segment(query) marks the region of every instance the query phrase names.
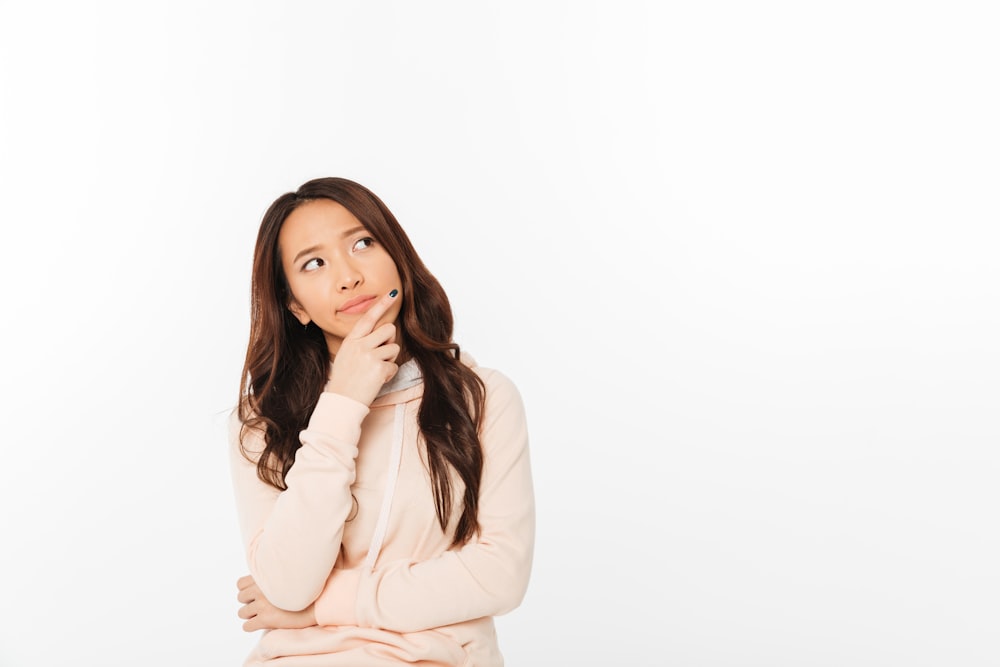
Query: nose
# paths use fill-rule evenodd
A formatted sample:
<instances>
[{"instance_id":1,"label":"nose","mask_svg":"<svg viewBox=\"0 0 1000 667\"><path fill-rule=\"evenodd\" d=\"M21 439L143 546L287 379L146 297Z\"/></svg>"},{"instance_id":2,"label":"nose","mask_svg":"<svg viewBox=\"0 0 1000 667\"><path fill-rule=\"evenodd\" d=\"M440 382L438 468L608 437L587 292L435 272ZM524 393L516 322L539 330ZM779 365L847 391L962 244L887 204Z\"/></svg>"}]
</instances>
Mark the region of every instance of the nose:
<instances>
[{"instance_id":1,"label":"nose","mask_svg":"<svg viewBox=\"0 0 1000 667\"><path fill-rule=\"evenodd\" d=\"M347 291L355 288L362 284L363 280L361 273L350 263L344 263L342 270L337 283L339 291Z\"/></svg>"}]
</instances>

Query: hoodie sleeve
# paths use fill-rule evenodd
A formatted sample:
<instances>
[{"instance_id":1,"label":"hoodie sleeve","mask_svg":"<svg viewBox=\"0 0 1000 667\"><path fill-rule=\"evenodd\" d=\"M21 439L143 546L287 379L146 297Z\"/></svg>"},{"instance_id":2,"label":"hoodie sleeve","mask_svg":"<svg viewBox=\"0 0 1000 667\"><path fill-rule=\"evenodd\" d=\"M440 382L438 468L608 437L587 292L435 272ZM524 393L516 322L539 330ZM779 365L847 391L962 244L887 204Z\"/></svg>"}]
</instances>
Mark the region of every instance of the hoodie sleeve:
<instances>
[{"instance_id":1,"label":"hoodie sleeve","mask_svg":"<svg viewBox=\"0 0 1000 667\"><path fill-rule=\"evenodd\" d=\"M355 477L355 465L362 422L369 407L341 395L323 392L306 428L300 434L301 446L296 453L294 463L284 480L288 489L281 491L261 481L257 476L256 461L265 447L260 432L249 432L244 439L244 447L254 460L248 460L241 451L239 437L241 424L237 416L232 418L230 428L230 459L237 508L250 574L270 602L280 608L295 612L308 607L320 594L339 554L344 523L352 508L351 486Z\"/></svg>"},{"instance_id":2,"label":"hoodie sleeve","mask_svg":"<svg viewBox=\"0 0 1000 667\"><path fill-rule=\"evenodd\" d=\"M482 533L461 548L447 551L435 558L419 562L398 561L381 564L372 571L335 569L314 608L319 625L355 625L404 632L414 632L508 612L519 605L527 589L532 562L535 526L533 489L529 458L526 420L521 397L509 379L495 371L484 371L487 399L481 440L484 450L484 468L480 490L479 521Z\"/></svg>"}]
</instances>

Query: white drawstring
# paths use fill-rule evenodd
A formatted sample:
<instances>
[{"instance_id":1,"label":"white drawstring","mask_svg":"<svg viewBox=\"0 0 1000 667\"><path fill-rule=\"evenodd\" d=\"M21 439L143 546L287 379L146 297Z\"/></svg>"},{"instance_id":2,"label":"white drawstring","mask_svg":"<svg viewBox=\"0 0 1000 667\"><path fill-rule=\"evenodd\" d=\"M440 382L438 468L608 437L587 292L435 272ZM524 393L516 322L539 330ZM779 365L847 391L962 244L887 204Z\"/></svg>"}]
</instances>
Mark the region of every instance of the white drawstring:
<instances>
[{"instance_id":1,"label":"white drawstring","mask_svg":"<svg viewBox=\"0 0 1000 667\"><path fill-rule=\"evenodd\" d=\"M403 440L403 421L405 410L405 403L398 403L395 407L393 438L385 490L379 516L365 562L366 568L373 570L387 530L390 512L400 465Z\"/></svg>"}]
</instances>

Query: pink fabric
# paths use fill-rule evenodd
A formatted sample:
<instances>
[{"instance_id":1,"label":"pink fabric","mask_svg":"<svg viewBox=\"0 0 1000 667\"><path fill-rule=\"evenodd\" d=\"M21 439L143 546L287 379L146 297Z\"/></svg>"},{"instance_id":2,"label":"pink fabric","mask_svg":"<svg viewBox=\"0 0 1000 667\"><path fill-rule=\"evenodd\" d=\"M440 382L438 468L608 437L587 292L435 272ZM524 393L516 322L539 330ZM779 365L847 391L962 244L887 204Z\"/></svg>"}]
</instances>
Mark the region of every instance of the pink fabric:
<instances>
[{"instance_id":1,"label":"pink fabric","mask_svg":"<svg viewBox=\"0 0 1000 667\"><path fill-rule=\"evenodd\" d=\"M241 455L234 437L231 458L237 504L251 573L270 602L294 611L314 604L320 628L266 632L247 665L385 665L427 660L429 664L494 666L503 665L491 619L520 605L529 581L534 538L534 506L525 415L520 396L512 382L498 371L474 367L488 388L483 432L484 463L479 512L481 535L457 550L448 547L462 506L458 477L451 525L446 534L438 525L416 420L423 384L378 397L369 408L343 396L324 392L301 439L303 443L281 493L257 479L254 464ZM392 438L394 405L405 404L400 465L386 534L372 569L363 568L384 496ZM251 450L260 452L262 441L256 435L246 441ZM356 515L348 521L356 501Z\"/></svg>"}]
</instances>

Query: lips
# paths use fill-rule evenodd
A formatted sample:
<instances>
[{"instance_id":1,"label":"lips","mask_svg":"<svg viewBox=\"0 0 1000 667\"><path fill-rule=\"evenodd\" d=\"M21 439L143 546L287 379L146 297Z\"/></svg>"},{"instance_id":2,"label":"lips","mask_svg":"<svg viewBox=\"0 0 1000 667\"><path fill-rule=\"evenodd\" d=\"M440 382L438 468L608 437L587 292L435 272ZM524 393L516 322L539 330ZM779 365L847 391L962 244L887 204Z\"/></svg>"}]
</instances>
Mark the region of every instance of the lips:
<instances>
[{"instance_id":1,"label":"lips","mask_svg":"<svg viewBox=\"0 0 1000 667\"><path fill-rule=\"evenodd\" d=\"M337 313L352 314L360 313L367 310L374 301L376 297L373 295L363 295L350 300L346 302L338 309Z\"/></svg>"}]
</instances>

